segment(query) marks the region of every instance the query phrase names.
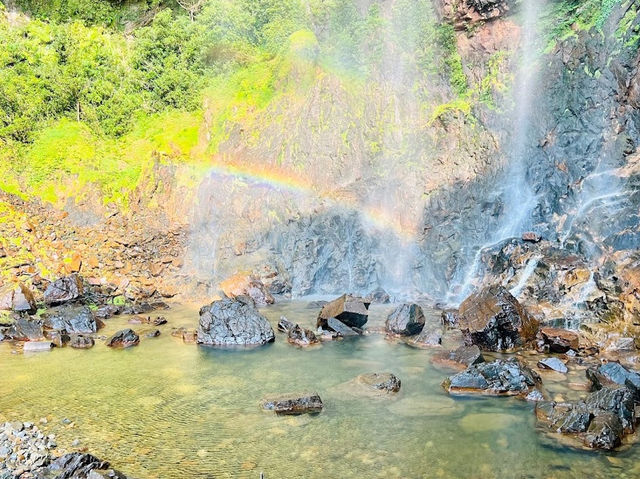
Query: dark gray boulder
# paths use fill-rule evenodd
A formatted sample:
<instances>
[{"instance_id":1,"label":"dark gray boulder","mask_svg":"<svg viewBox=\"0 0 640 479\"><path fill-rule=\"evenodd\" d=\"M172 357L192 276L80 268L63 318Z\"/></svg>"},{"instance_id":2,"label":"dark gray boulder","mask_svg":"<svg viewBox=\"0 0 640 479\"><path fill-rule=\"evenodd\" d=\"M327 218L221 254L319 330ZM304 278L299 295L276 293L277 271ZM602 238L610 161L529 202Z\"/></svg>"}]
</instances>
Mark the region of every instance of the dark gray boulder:
<instances>
[{"instance_id":1,"label":"dark gray boulder","mask_svg":"<svg viewBox=\"0 0 640 479\"><path fill-rule=\"evenodd\" d=\"M443 387L450 393L463 394L467 393L474 394L512 396L525 396L541 384L540 377L528 367L516 359L503 360L498 359L488 363L473 364L466 370L448 378L443 383Z\"/></svg>"},{"instance_id":2,"label":"dark gray boulder","mask_svg":"<svg viewBox=\"0 0 640 479\"><path fill-rule=\"evenodd\" d=\"M586 373L588 378L592 383L594 389L600 389L606 386L625 386L632 390L640 400L640 373L628 369L617 362L610 362L587 369Z\"/></svg>"},{"instance_id":3,"label":"dark gray boulder","mask_svg":"<svg viewBox=\"0 0 640 479\"><path fill-rule=\"evenodd\" d=\"M538 322L532 317L528 313L510 292L501 286L483 288L466 299L460 304L458 326L462 332L468 345L475 344L484 350L495 351L506 351L521 346L526 342L534 339L538 329Z\"/></svg>"},{"instance_id":4,"label":"dark gray boulder","mask_svg":"<svg viewBox=\"0 0 640 479\"><path fill-rule=\"evenodd\" d=\"M329 318L326 325L328 330L332 331L341 337L347 337L358 336L362 334L362 331L356 328L352 328L343 323L335 318Z\"/></svg>"},{"instance_id":5,"label":"dark gray boulder","mask_svg":"<svg viewBox=\"0 0 640 479\"><path fill-rule=\"evenodd\" d=\"M270 397L264 399L261 404L263 409L276 412L277 414L288 415L295 415L309 413L319 413L323 408L323 403L320 397L317 393L305 393L301 394L288 394Z\"/></svg>"},{"instance_id":6,"label":"dark gray boulder","mask_svg":"<svg viewBox=\"0 0 640 479\"><path fill-rule=\"evenodd\" d=\"M87 334L96 333L101 325L97 320L90 308L83 306L64 306L51 311L44 316L44 327L57 331L65 332L69 334L78 334L82 333Z\"/></svg>"},{"instance_id":7,"label":"dark gray boulder","mask_svg":"<svg viewBox=\"0 0 640 479\"><path fill-rule=\"evenodd\" d=\"M283 316L282 315L277 325L277 329L282 332L287 332L291 329L296 325Z\"/></svg>"},{"instance_id":8,"label":"dark gray boulder","mask_svg":"<svg viewBox=\"0 0 640 479\"><path fill-rule=\"evenodd\" d=\"M125 329L115 333L115 334L108 339L106 345L113 348L126 348L138 345L140 339L138 335L131 329Z\"/></svg>"},{"instance_id":9,"label":"dark gray boulder","mask_svg":"<svg viewBox=\"0 0 640 479\"><path fill-rule=\"evenodd\" d=\"M618 416L611 413L604 413L595 416L589 425L588 429L584 437L584 442L588 447L606 450L611 450L621 445L624 432L622 425Z\"/></svg>"},{"instance_id":10,"label":"dark gray boulder","mask_svg":"<svg viewBox=\"0 0 640 479\"><path fill-rule=\"evenodd\" d=\"M584 401L568 402L561 403L544 401L540 402L536 405L536 415L539 421L552 431L572 435L581 440L588 447L608 450L616 448L620 445L625 434L634 433L637 422L635 410L638 404L632 391L623 385L615 387L603 387L599 390L590 394Z\"/></svg>"},{"instance_id":11,"label":"dark gray boulder","mask_svg":"<svg viewBox=\"0 0 640 479\"><path fill-rule=\"evenodd\" d=\"M556 328L545 327L540 329L538 336L544 345L548 346L548 351L555 353L565 353L571 350L577 351L580 347L579 340L579 336L576 332L568 330Z\"/></svg>"},{"instance_id":12,"label":"dark gray boulder","mask_svg":"<svg viewBox=\"0 0 640 479\"><path fill-rule=\"evenodd\" d=\"M214 302L200 310L200 318L196 341L200 344L214 346L259 346L275 341L275 334L269 322L256 308L252 299L244 296L240 296L234 299L226 298Z\"/></svg>"},{"instance_id":13,"label":"dark gray boulder","mask_svg":"<svg viewBox=\"0 0 640 479\"><path fill-rule=\"evenodd\" d=\"M421 332L425 324L425 316L421 307L417 304L402 304L395 309L387 318L385 325L387 331L396 334L406 336L411 336Z\"/></svg>"},{"instance_id":14,"label":"dark gray boulder","mask_svg":"<svg viewBox=\"0 0 640 479\"><path fill-rule=\"evenodd\" d=\"M324 305L317 319L317 327L328 329L328 320L332 318L336 319L350 328L361 328L368 322L368 310L370 302L364 299L345 294Z\"/></svg>"},{"instance_id":15,"label":"dark gray boulder","mask_svg":"<svg viewBox=\"0 0 640 479\"><path fill-rule=\"evenodd\" d=\"M109 468L110 464L97 458L91 454L79 453L69 453L58 458L51 463L50 469L54 471L60 471L56 479L87 479L88 475L94 470L104 470Z\"/></svg>"},{"instance_id":16,"label":"dark gray boulder","mask_svg":"<svg viewBox=\"0 0 640 479\"><path fill-rule=\"evenodd\" d=\"M73 274L68 276L61 278L48 285L44 293L44 300L47 305L55 305L60 304L78 299L84 294L82 278L76 274Z\"/></svg>"},{"instance_id":17,"label":"dark gray boulder","mask_svg":"<svg viewBox=\"0 0 640 479\"><path fill-rule=\"evenodd\" d=\"M25 316L21 316L15 320L11 326L5 330L4 334L6 337L16 341L35 341L44 339L44 334L41 321L39 320L31 319Z\"/></svg>"}]
</instances>

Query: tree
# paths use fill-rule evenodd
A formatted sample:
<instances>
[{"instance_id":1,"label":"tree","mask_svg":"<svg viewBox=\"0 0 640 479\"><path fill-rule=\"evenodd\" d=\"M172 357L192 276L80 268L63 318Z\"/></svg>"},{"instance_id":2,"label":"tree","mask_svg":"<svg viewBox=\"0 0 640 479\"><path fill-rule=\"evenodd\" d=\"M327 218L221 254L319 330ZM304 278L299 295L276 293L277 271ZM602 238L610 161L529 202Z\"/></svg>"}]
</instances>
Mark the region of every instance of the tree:
<instances>
[{"instance_id":1,"label":"tree","mask_svg":"<svg viewBox=\"0 0 640 479\"><path fill-rule=\"evenodd\" d=\"M178 4L189 13L190 18L192 22L195 20L195 16L202 8L206 1L207 0L177 0Z\"/></svg>"}]
</instances>

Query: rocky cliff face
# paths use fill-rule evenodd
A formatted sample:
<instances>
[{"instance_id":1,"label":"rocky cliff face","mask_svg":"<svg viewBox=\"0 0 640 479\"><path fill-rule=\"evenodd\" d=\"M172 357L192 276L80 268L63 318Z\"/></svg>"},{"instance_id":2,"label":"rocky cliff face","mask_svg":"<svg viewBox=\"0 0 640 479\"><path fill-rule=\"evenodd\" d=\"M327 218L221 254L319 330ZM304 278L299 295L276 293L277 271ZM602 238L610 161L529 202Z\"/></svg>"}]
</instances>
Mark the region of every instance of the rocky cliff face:
<instances>
[{"instance_id":1,"label":"rocky cliff face","mask_svg":"<svg viewBox=\"0 0 640 479\"><path fill-rule=\"evenodd\" d=\"M369 105L357 104L362 98L326 77L310 90L283 99L278 111L299 118L291 134L285 134L281 123L269 122L270 109L258 115L262 141L250 141L251 130L235 130L223 148L249 165L267 161L266 170L295 172L294 181L306 186L272 191L267 184L248 182L239 193L232 180L211 179L201 187L200 207L206 205L204 234L196 238L194 251L206 251L215 243L215 254L206 254L211 263L196 261L205 277L214 270L221 278L239 269L256 270L264 266L283 277L293 295L344 291L363 292L379 285L405 293L421 291L440 301L455 298L464 284L484 271L482 249L499 250L507 239L495 232L510 231L517 236L531 229L557 247L579 256L586 265L619 251L632 251L639 243L638 145L640 133L637 41L633 40L637 17L622 31L623 18L629 18L629 3L616 6L603 26L580 31L556 44L537 62L536 85L529 85L531 110L527 116L526 133L514 159L513 138L519 99L508 94L518 72L518 46L523 36L516 2L471 0L462 2L442 1L436 5L440 17L460 30L455 37L465 76L471 86L492 83L491 102L474 102L468 115L453 108L442 116L425 118L415 106L417 99L409 86L417 80L415 63L389 60L365 87ZM430 98L451 96L451 87L436 75L422 80ZM518 187L531 190L531 204L519 209ZM522 215L517 233L505 227L514 214ZM388 45L389 59L401 52ZM332 118L326 126L319 124L320 118ZM335 131L343 131L343 141L337 141ZM278 155L280 163L268 162Z\"/></svg>"}]
</instances>

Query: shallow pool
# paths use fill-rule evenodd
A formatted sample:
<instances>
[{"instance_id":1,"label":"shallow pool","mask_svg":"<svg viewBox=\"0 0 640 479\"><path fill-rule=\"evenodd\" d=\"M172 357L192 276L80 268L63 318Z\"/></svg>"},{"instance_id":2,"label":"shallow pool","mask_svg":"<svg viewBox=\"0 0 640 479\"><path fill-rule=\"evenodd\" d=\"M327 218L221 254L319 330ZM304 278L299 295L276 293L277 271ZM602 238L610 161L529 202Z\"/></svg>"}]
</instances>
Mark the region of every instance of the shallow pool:
<instances>
[{"instance_id":1,"label":"shallow pool","mask_svg":"<svg viewBox=\"0 0 640 479\"><path fill-rule=\"evenodd\" d=\"M114 466L136 478L259 478L261 471L266 479L307 478L640 478L640 455L637 446L613 454L579 451L564 447L536 430L532 404L510 398L453 398L444 393L439 383L451 372L431 365L433 351L417 350L375 334L353 340L340 341L305 350L292 347L279 332L275 344L253 350L224 351L185 344L170 335L171 327L197 327L197 308L179 306L162 314L170 321L159 338L142 338L140 345L128 350L110 350L100 342L91 350L60 349L34 355L14 354L9 344L0 344L0 420L38 421L45 416L49 422L41 429L58 434L59 448L70 450L85 447L97 456L111 460ZM258 404L264 395L300 391L317 391L325 402L325 411L315 416L281 417L260 410ZM362 398L352 394L345 384L360 373L391 371L402 379L402 389L395 399ZM318 311L301 302L277 304L264 310L274 327L281 314L310 328ZM556 376L543 378L553 393L573 395ZM369 327L380 326L389 308L373 306ZM126 316L109 320L103 335L128 326ZM151 328L132 325L137 332ZM70 447L75 438L81 444Z\"/></svg>"}]
</instances>

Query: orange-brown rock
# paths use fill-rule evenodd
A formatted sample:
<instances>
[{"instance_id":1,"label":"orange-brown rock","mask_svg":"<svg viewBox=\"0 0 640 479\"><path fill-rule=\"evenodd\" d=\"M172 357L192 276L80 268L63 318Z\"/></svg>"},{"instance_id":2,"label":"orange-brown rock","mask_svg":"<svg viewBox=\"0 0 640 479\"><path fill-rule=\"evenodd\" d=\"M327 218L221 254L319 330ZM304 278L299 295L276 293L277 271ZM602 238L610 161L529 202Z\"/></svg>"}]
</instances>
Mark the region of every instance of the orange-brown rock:
<instances>
[{"instance_id":1,"label":"orange-brown rock","mask_svg":"<svg viewBox=\"0 0 640 479\"><path fill-rule=\"evenodd\" d=\"M477 344L481 349L493 351L504 351L516 348L535 338L539 324L511 294L503 286L495 286L485 288L476 292L463 301L459 310L460 318L458 324L468 345Z\"/></svg>"},{"instance_id":2,"label":"orange-brown rock","mask_svg":"<svg viewBox=\"0 0 640 479\"><path fill-rule=\"evenodd\" d=\"M225 295L231 298L235 298L239 296L248 296L253 299L257 306L263 306L268 304L272 304L276 301L264 284L260 280L250 273L242 272L236 274L221 282L219 286Z\"/></svg>"},{"instance_id":3,"label":"orange-brown rock","mask_svg":"<svg viewBox=\"0 0 640 479\"><path fill-rule=\"evenodd\" d=\"M551 352L560 353L564 353L571 349L578 350L580 345L579 335L573 331L563 329L546 327L540 329L540 335L544 343L548 345Z\"/></svg>"}]
</instances>

